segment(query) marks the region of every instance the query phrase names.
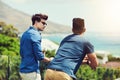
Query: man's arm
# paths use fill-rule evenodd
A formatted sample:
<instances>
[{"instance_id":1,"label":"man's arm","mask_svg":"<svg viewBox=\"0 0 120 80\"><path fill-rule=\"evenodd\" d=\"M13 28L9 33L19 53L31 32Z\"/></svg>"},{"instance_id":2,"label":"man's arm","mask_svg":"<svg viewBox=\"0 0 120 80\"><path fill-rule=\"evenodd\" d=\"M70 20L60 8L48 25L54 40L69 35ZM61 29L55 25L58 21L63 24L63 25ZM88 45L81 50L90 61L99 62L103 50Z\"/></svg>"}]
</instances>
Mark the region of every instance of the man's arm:
<instances>
[{"instance_id":1,"label":"man's arm","mask_svg":"<svg viewBox=\"0 0 120 80\"><path fill-rule=\"evenodd\" d=\"M45 62L49 62L53 60L53 57L49 58L45 56L47 55L44 54L46 54L46 50L43 50L42 52L44 55L44 59L41 61Z\"/></svg>"},{"instance_id":2,"label":"man's arm","mask_svg":"<svg viewBox=\"0 0 120 80\"><path fill-rule=\"evenodd\" d=\"M45 62L49 62L53 60L53 57L49 58L47 57L43 57L45 58L41 61Z\"/></svg>"},{"instance_id":3,"label":"man's arm","mask_svg":"<svg viewBox=\"0 0 120 80\"><path fill-rule=\"evenodd\" d=\"M95 70L98 65L99 64L95 53L90 53L88 54L87 55L88 59L88 63L91 68Z\"/></svg>"}]
</instances>

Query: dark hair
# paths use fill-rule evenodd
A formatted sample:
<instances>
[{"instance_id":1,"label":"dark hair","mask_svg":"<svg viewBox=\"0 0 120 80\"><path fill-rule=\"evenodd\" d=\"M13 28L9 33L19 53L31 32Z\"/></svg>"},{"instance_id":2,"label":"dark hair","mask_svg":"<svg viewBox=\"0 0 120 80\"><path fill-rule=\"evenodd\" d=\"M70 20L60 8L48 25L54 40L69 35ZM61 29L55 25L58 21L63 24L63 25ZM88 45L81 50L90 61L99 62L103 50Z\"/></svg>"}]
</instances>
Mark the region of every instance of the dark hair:
<instances>
[{"instance_id":1,"label":"dark hair","mask_svg":"<svg viewBox=\"0 0 120 80\"><path fill-rule=\"evenodd\" d=\"M77 18L73 18L73 32L76 33L80 33L80 34L85 31L84 20L85 19Z\"/></svg>"},{"instance_id":2,"label":"dark hair","mask_svg":"<svg viewBox=\"0 0 120 80\"><path fill-rule=\"evenodd\" d=\"M33 26L35 24L35 20L36 21L40 22L41 20L42 19L47 20L48 18L48 16L44 14L37 14L33 15L31 19L32 20L32 24Z\"/></svg>"}]
</instances>

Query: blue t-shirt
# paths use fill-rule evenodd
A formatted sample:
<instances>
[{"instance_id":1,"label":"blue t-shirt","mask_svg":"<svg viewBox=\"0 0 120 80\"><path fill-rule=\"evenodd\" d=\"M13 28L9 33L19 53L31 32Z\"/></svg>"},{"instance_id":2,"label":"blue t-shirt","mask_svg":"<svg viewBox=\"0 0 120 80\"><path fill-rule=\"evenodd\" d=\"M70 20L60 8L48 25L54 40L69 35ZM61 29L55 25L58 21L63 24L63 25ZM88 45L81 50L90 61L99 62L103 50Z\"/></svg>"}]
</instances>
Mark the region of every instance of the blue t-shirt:
<instances>
[{"instance_id":1,"label":"blue t-shirt","mask_svg":"<svg viewBox=\"0 0 120 80\"><path fill-rule=\"evenodd\" d=\"M41 46L41 36L38 30L35 28L31 26L26 32L24 32L21 38L20 43L20 51L21 61L20 68L20 72L25 73L33 72L37 72L38 66L38 60L43 60L44 58L44 54L42 53Z\"/></svg>"},{"instance_id":2,"label":"blue t-shirt","mask_svg":"<svg viewBox=\"0 0 120 80\"><path fill-rule=\"evenodd\" d=\"M93 45L84 38L79 35L71 34L73 35L70 35L66 37L63 39L57 52L55 57L49 65L48 64L48 69L54 69L58 70L63 71L69 75L70 76L74 78L76 78L75 74L77 71L82 62L82 61L84 58L86 54L94 52L94 49Z\"/></svg>"}]
</instances>

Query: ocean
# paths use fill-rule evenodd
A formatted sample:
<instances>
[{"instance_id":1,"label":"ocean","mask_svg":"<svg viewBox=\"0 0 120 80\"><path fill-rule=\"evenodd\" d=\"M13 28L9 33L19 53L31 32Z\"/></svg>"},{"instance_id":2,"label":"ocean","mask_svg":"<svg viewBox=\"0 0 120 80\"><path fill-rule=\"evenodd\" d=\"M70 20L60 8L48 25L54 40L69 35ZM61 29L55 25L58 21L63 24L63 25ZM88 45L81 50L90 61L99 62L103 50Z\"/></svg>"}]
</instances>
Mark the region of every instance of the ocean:
<instances>
[{"instance_id":1,"label":"ocean","mask_svg":"<svg viewBox=\"0 0 120 80\"><path fill-rule=\"evenodd\" d=\"M87 33L84 35L85 37L86 38L94 45L95 51L106 51L110 53L111 54L116 57L120 57L120 35L116 34L117 35L111 35L108 33L101 33L103 34L99 33L95 33L91 32L93 33ZM64 37L68 35L69 34L53 34L51 35L46 35L42 37L45 38L46 38L56 43L60 44L61 41Z\"/></svg>"}]
</instances>

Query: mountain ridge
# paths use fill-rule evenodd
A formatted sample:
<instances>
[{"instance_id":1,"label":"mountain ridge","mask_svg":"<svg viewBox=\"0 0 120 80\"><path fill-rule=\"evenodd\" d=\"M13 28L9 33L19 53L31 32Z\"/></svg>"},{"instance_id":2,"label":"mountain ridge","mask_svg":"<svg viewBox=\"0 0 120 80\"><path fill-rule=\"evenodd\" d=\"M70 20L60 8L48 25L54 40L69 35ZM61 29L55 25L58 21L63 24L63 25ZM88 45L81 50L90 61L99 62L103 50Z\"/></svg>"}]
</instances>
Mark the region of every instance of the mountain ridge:
<instances>
[{"instance_id":1,"label":"mountain ridge","mask_svg":"<svg viewBox=\"0 0 120 80\"><path fill-rule=\"evenodd\" d=\"M13 8L8 5L4 3L0 0L0 21L2 21L8 24L12 24L16 28L18 29L20 33L22 33L27 29L28 29L31 24L31 15L29 15L25 13L15 9L16 8ZM67 26L59 24L53 22L48 20L47 23L48 24L46 28L43 32L44 33L49 33L47 34L52 33L70 33L71 31L71 27L69 26Z\"/></svg>"}]
</instances>

